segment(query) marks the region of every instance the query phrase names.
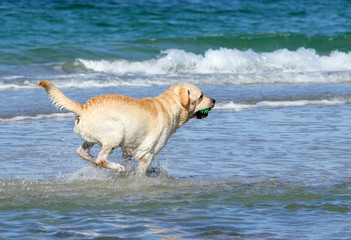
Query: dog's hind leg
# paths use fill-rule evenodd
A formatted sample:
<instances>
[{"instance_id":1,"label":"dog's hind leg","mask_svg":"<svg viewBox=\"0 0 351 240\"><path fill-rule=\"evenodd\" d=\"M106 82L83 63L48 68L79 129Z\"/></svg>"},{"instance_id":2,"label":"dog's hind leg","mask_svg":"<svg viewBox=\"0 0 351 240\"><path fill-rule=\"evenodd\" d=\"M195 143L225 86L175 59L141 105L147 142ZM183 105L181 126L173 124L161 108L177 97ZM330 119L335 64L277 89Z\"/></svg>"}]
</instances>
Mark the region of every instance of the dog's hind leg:
<instances>
[{"instance_id":1,"label":"dog's hind leg","mask_svg":"<svg viewBox=\"0 0 351 240\"><path fill-rule=\"evenodd\" d=\"M101 152L99 154L95 163L102 167L106 168L111 169L117 172L123 172L125 171L125 167L117 163L111 162L108 161L109 156L111 155L115 147L110 145L103 145L102 148Z\"/></svg>"},{"instance_id":2,"label":"dog's hind leg","mask_svg":"<svg viewBox=\"0 0 351 240\"><path fill-rule=\"evenodd\" d=\"M90 162L94 162L94 158L90 153L91 148L96 144L94 143L93 143L85 141L82 146L79 147L76 152L77 152L78 155L84 159Z\"/></svg>"}]
</instances>

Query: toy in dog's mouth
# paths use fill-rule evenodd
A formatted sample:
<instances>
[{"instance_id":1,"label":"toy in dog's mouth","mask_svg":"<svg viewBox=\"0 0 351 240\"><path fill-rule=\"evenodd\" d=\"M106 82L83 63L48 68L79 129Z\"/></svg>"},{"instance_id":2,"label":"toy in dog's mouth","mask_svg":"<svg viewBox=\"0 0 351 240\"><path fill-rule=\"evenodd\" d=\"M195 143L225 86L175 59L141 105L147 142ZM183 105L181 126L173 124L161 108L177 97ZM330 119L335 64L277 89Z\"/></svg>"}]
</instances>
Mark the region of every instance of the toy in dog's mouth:
<instances>
[{"instance_id":1,"label":"toy in dog's mouth","mask_svg":"<svg viewBox=\"0 0 351 240\"><path fill-rule=\"evenodd\" d=\"M202 110L195 113L195 118L199 119L206 118L208 115L209 111L213 110L211 109L213 108L208 108L203 110Z\"/></svg>"}]
</instances>

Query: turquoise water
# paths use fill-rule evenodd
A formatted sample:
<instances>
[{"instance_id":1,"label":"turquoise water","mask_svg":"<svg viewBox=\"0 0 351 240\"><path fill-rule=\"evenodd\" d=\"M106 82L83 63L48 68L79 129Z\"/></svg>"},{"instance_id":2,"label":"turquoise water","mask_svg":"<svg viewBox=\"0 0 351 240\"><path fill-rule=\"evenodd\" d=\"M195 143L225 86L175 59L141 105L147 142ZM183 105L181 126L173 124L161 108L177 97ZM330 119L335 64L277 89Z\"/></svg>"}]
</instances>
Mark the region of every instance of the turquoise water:
<instances>
[{"instance_id":1,"label":"turquoise water","mask_svg":"<svg viewBox=\"0 0 351 240\"><path fill-rule=\"evenodd\" d=\"M350 239L351 234L350 123L351 97L351 2L346 0L328 1L159 1L22 1L0 1L0 162L0 239ZM75 151L82 141L73 131L74 115L53 107L45 92L36 85L43 79L51 80L69 97L82 103L95 96L108 93L116 93L136 97L157 96L171 85L186 82L198 85L206 95L216 99L216 106L206 119L190 121L175 133L153 163L158 173L151 177L142 179L117 175L113 172L94 168L76 155ZM121 152L117 150L112 156L112 160L121 162ZM96 155L99 150L97 146L93 151Z\"/></svg>"},{"instance_id":2,"label":"turquoise water","mask_svg":"<svg viewBox=\"0 0 351 240\"><path fill-rule=\"evenodd\" d=\"M349 67L351 62L350 49L351 34L349 22L350 14L348 1L309 1L309 5L301 1L215 1L211 2L191 1L176 1L169 3L161 1L103 1L99 3L92 1L2 1L0 7L2 17L0 51L0 89L34 87L38 78L45 78L58 81L62 86L71 87L79 85L84 86L86 80L98 86L140 85L169 84L168 77L160 79L159 75L176 74L206 74L204 84L217 84L217 77L209 74L230 73L240 74L255 73L278 73L292 71L296 73L317 72L319 76L300 80L304 82L322 82L326 74L335 74L337 82L349 81L350 75ZM243 83L261 83L262 79L256 80L245 79ZM238 80L232 75L228 84L237 84ZM193 81L193 77L184 76L189 81ZM291 83L283 78L282 82ZM182 81L176 78L175 82Z\"/></svg>"}]
</instances>

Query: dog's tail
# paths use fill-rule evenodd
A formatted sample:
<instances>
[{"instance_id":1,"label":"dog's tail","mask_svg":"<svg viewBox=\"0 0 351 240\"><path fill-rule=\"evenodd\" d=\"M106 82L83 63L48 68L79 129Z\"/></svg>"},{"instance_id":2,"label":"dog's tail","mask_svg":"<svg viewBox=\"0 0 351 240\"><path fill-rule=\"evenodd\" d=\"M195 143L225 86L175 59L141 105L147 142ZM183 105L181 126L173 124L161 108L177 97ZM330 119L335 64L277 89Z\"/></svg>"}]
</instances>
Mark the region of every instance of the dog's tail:
<instances>
[{"instance_id":1,"label":"dog's tail","mask_svg":"<svg viewBox=\"0 0 351 240\"><path fill-rule=\"evenodd\" d=\"M83 110L83 106L79 103L72 100L66 97L54 84L49 81L45 80L44 80L39 83L39 86L45 88L46 92L47 92L49 97L53 100L53 104L58 107L60 108L64 108L74 113L79 116L82 112Z\"/></svg>"}]
</instances>

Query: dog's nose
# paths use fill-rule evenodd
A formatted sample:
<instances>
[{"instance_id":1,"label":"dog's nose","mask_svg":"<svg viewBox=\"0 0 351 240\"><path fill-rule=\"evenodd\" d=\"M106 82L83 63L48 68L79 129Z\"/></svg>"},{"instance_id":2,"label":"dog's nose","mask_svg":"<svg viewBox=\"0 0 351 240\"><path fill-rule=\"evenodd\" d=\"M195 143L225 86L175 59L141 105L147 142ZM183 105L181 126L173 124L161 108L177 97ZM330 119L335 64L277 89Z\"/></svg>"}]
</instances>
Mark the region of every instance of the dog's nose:
<instances>
[{"instance_id":1,"label":"dog's nose","mask_svg":"<svg viewBox=\"0 0 351 240\"><path fill-rule=\"evenodd\" d=\"M211 98L213 104L217 103L216 102L216 100Z\"/></svg>"}]
</instances>

